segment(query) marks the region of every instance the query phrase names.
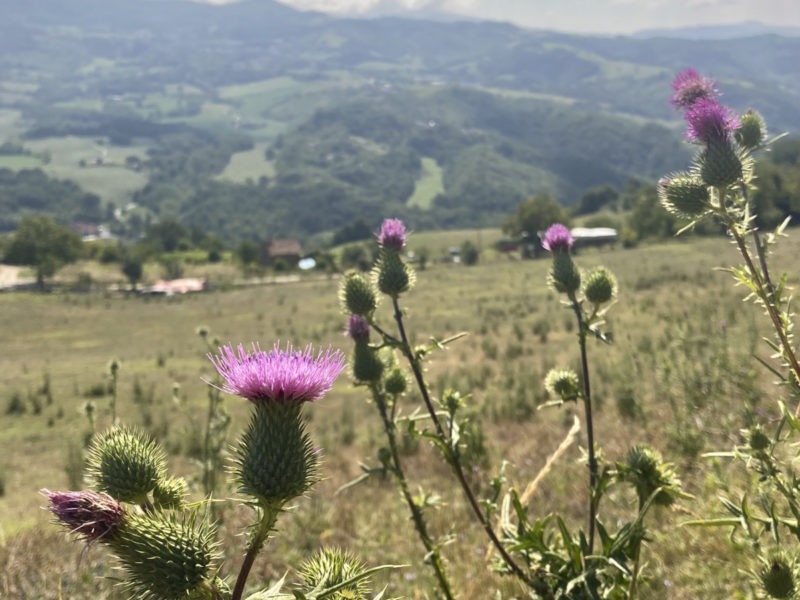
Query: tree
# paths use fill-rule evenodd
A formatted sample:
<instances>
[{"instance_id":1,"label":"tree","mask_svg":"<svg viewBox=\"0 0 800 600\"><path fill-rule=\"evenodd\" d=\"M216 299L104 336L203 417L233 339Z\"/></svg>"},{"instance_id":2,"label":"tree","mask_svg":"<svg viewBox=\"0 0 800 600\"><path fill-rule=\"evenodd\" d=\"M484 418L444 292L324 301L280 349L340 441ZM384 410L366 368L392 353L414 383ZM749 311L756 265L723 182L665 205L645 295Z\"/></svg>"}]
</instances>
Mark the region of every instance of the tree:
<instances>
[{"instance_id":1,"label":"tree","mask_svg":"<svg viewBox=\"0 0 800 600\"><path fill-rule=\"evenodd\" d=\"M77 232L59 224L50 217L39 215L26 217L21 221L12 239L4 258L5 262L10 264L30 266L35 269L37 285L40 289L44 290L44 279L53 275L61 266L75 261L80 257L82 249L81 239Z\"/></svg>"},{"instance_id":2,"label":"tree","mask_svg":"<svg viewBox=\"0 0 800 600\"><path fill-rule=\"evenodd\" d=\"M123 259L121 267L122 272L128 280L131 285L132 290L136 291L137 283L141 280L143 273L143 260L141 256L131 253L130 253Z\"/></svg>"},{"instance_id":3,"label":"tree","mask_svg":"<svg viewBox=\"0 0 800 600\"><path fill-rule=\"evenodd\" d=\"M466 239L461 245L460 252L462 263L467 266L472 266L478 263L480 252L476 244Z\"/></svg>"},{"instance_id":4,"label":"tree","mask_svg":"<svg viewBox=\"0 0 800 600\"><path fill-rule=\"evenodd\" d=\"M543 232L551 225L555 223L569 224L569 217L567 212L553 197L546 193L540 193L518 205L516 213L508 218L503 225L503 231L513 237L522 238L526 245L533 246L533 253L536 254L539 247L539 233Z\"/></svg>"}]
</instances>

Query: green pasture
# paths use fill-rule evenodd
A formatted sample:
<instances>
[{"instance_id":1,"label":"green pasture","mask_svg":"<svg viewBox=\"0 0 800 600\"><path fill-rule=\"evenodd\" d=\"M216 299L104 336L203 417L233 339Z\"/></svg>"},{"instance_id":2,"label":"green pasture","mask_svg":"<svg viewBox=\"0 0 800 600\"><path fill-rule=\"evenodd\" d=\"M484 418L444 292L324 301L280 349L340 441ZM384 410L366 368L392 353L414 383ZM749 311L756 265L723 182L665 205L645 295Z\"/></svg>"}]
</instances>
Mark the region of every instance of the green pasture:
<instances>
[{"instance_id":1,"label":"green pasture","mask_svg":"<svg viewBox=\"0 0 800 600\"><path fill-rule=\"evenodd\" d=\"M105 201L118 205L127 203L132 193L146 184L147 179L145 174L132 171L124 166L125 158L132 155L141 158L146 157L146 146L116 146L105 144L99 147L93 138L70 136L56 138L46 138L27 142L26 147L38 154L48 153L52 159L42 168L53 177L73 180L86 190L97 194ZM97 158L102 158L105 164L99 165L93 164ZM86 167L80 167L81 161L85 161Z\"/></svg>"},{"instance_id":2,"label":"green pasture","mask_svg":"<svg viewBox=\"0 0 800 600\"><path fill-rule=\"evenodd\" d=\"M249 151L234 154L226 168L218 177L218 179L242 183L249 179L256 181L262 176L273 177L275 173L274 165L272 161L268 161L265 157L266 143L260 143L255 145L253 149Z\"/></svg>"},{"instance_id":3,"label":"green pasture","mask_svg":"<svg viewBox=\"0 0 800 600\"><path fill-rule=\"evenodd\" d=\"M5 140L19 135L24 129L19 122L22 115L21 111L0 108L0 143Z\"/></svg>"},{"instance_id":4,"label":"green pasture","mask_svg":"<svg viewBox=\"0 0 800 600\"><path fill-rule=\"evenodd\" d=\"M97 547L85 554L50 523L37 490L68 487L68 467L90 425L84 415L86 402L94 402L98 431L110 425L107 363L120 359L119 408L123 422L151 430L169 450L171 467L189 478L196 497L198 469L191 450L201 430L211 369L197 328L205 325L220 343L281 343L332 345L351 353L337 296L338 279L321 277L281 284L234 287L219 284L214 292L171 298L124 297L109 293L0 294L0 327L4 333L4 352L0 353L0 469L6 489L0 500L0 563L6 565L3 582L29 581L41 598L113 598L111 581L94 576L112 574ZM590 343L589 350L596 404L596 438L611 463L633 442L653 443L673 462L693 498L657 516L647 549L648 577L643 599L748 599L745 570L749 567L727 541L728 531L678 527L688 517L718 508L717 496L747 480L726 462L702 458L702 452L731 449L749 406L771 416L777 391L753 354L769 362L771 353L759 339L769 330L758 310L741 301L745 291L733 287L732 277L714 267L737 263L734 248L724 239L687 239L632 249L612 248L584 250L575 257L582 269L603 263L619 278L620 296L607 317L614 344ZM521 489L534 478L571 426L573 406L536 410L546 398L542 378L551 367L577 365L574 319L546 284L549 260L524 261L486 251L477 266L429 263L410 293L401 297L409 333L417 345L464 331L468 336L432 356L425 373L434 395L452 387L470 394L469 406L483 433L487 463L475 468L476 485L488 481L505 458L508 484ZM280 520L280 533L255 568L253 579L278 577L310 548L322 542L351 548L372 563L409 563L405 570L378 579L392 584L392 595L424 600L434 587L394 487L379 479L334 495L335 490L361 473L359 463L372 465L383 442L379 420L363 388L352 388L345 373L329 396L308 407L311 435L324 452L323 481ZM425 444L408 441L404 451L412 481L446 498L447 509L429 512L436 535L458 530L458 539L442 551L461 598L477 600L489 589L502 589L506 598L520 592L505 580L489 574L481 563L485 544L446 468ZM573 446L547 477L529 508L541 515L555 509L581 524L585 483L578 444ZM470 239L487 249L500 231L412 233L408 248L446 248ZM793 268L800 245L796 235L779 247L775 269ZM224 542L236 545L247 512L232 511L225 517ZM230 396L225 402L233 414L232 436L243 428L246 402ZM383 328L393 332L392 309L385 301L375 313ZM606 511L626 510L631 498L612 495ZM400 410L407 415L416 408L415 394L409 393ZM24 413L7 412L16 397L22 401ZM241 554L234 545L232 565Z\"/></svg>"},{"instance_id":5,"label":"green pasture","mask_svg":"<svg viewBox=\"0 0 800 600\"><path fill-rule=\"evenodd\" d=\"M415 206L425 209L430 208L434 198L439 194L444 192L444 188L442 176L442 170L435 159L424 157L422 160L422 173L420 177L416 182L414 192L407 201L407 206Z\"/></svg>"},{"instance_id":6,"label":"green pasture","mask_svg":"<svg viewBox=\"0 0 800 600\"><path fill-rule=\"evenodd\" d=\"M39 157L28 155L0 155L0 168L15 170L28 169L41 167L42 163L41 159Z\"/></svg>"}]
</instances>

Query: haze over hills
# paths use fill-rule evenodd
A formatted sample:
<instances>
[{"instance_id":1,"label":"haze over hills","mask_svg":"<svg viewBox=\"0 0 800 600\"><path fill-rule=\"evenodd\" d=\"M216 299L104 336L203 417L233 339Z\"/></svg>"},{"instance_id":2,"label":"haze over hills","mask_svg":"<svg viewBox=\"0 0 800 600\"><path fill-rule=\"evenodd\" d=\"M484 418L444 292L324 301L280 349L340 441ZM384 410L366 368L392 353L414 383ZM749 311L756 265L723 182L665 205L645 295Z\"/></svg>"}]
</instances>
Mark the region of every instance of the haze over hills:
<instances>
[{"instance_id":1,"label":"haze over hills","mask_svg":"<svg viewBox=\"0 0 800 600\"><path fill-rule=\"evenodd\" d=\"M15 6L0 24L0 143L14 141L0 156L0 165L39 165L52 175L72 179L103 198L94 220L109 218L102 205L123 206L133 198L152 217L172 216L230 239L285 233L302 235L339 228L358 217L374 222L389 213L407 218L418 227L496 224L523 198L547 190L566 203L575 202L586 188L604 183L619 184L632 177L652 180L685 164L689 150L681 142L680 122L667 103L670 80L676 71L690 65L718 79L726 103L738 110L757 105L773 129L800 130L800 39L771 35L725 40L583 36L522 29L500 23L423 21L403 18L347 19L299 11L269 0L249 0L217 7L180 0L75 0L69 3L46 0ZM7 210L2 225L8 229L28 209L22 202ZM102 159L76 150L81 140L102 147ZM98 175L114 175L117 185L109 189ZM36 209L55 212L55 199Z\"/></svg>"}]
</instances>

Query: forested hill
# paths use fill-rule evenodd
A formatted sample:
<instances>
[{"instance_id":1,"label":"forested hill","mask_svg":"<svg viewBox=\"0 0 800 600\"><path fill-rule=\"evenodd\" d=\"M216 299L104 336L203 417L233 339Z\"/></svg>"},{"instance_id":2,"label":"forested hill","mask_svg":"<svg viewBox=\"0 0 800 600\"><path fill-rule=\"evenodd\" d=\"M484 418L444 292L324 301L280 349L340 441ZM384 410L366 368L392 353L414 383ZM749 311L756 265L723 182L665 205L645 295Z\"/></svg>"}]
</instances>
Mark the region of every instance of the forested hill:
<instances>
[{"instance_id":1,"label":"forested hill","mask_svg":"<svg viewBox=\"0 0 800 600\"><path fill-rule=\"evenodd\" d=\"M506 24L467 22L440 23L394 18L356 20L299 12L270 0L249 0L217 7L180 0L42 0L15 5L0 23L0 141L21 152L0 152L0 168L39 167L58 179L73 179L110 205L123 206L133 199L154 218L167 214L233 239L278 231L302 234L338 227L359 215L372 221L391 211L420 226L465 226L500 222L509 208L535 191L548 190L565 203L574 202L587 187L634 178L652 179L686 163L678 120L666 102L673 72L690 65L718 79L726 92L724 100L738 110L758 106L774 130L800 130L800 38L763 35L741 39L704 41L663 38L592 37L519 29ZM89 159L106 170L77 169L88 160L74 150L81 139L102 147L102 157ZM96 175L124 169L109 187ZM26 208L17 201L18 210L3 221L11 224Z\"/></svg>"}]
</instances>

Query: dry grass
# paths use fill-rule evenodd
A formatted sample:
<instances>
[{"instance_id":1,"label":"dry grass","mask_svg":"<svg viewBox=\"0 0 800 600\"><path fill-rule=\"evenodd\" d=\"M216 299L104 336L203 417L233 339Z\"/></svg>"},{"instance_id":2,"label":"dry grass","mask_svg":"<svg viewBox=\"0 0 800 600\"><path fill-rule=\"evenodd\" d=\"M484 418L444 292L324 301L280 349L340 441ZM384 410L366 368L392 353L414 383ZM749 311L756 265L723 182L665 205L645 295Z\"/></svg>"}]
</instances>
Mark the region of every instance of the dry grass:
<instances>
[{"instance_id":1,"label":"dry grass","mask_svg":"<svg viewBox=\"0 0 800 600\"><path fill-rule=\"evenodd\" d=\"M101 548L83 553L49 522L38 489L62 489L69 485L65 467L70 449L78 447L88 427L82 408L90 398L97 406L99 430L109 425L108 397L87 397L108 380L105 367L112 357L120 358L120 409L125 423L150 425L171 452L171 467L196 482L197 468L186 452L200 424L210 369L195 328L204 324L222 342L289 340L296 344L332 344L349 352L336 295L336 279L215 292L173 299L126 298L93 294L0 294L0 323L5 348L0 357L0 470L5 476L5 494L0 500L0 596L12 598L114 598ZM728 448L736 439L745 404L764 401L765 410L771 410L769 377L759 371L750 386L710 381L718 370L722 377L757 367L750 356L753 346L762 358L769 354L756 342L766 325L731 287L730 276L712 269L736 260L731 247L721 239L647 246L634 251L587 251L576 258L583 268L602 263L617 274L622 292L608 323L617 335L614 346L591 345L590 352L598 410L596 430L607 460L618 459L632 442L649 441L677 464L687 487L698 498L662 515L647 553L652 580L646 598L746 598L746 587L736 566L744 564L721 531L695 531L677 527L678 522L714 508L720 486L738 480L727 465L700 460L689 442L699 437L707 449ZM535 404L544 398L542 380L549 367L575 365L576 349L569 314L544 284L548 262L499 259L473 267L434 265L421 274L407 304L408 325L418 343L464 330L472 334L431 359L426 373L436 394L449 386L472 392L471 409L482 425L491 468L474 470L475 485L484 488L502 459L509 460L508 481L521 490L536 476L572 426L572 407L536 411ZM342 377L329 397L308 408L313 437L325 451L324 480L280 520L278 536L257 563L252 582L279 577L319 544L338 544L355 550L370 564L407 563L411 566L378 579L395 595L416 599L433 598L433 584L399 495L389 482L376 479L335 495L335 490L360 474L359 462L371 464L383 443L379 421L361 391ZM511 581L501 580L484 568L485 539L471 521L447 470L426 444L407 442L405 459L412 484L440 494L448 504L429 515L436 535L453 535L443 554L462 600L486 598L489 590L502 589L506 598L521 594ZM536 515L558 510L576 526L583 523L586 483L578 446L584 445L583 432L539 485L529 507ZM681 404L690 383L688 359L721 351L727 352L727 366L710 368L698 385L709 385L706 404L688 409ZM249 518L245 509L226 510L220 536L232 550L222 574L231 575L238 566L241 525ZM606 518L630 510L631 497L613 494L604 509ZM246 409L242 401L229 397L234 433L243 426ZM800 244L790 239L778 260L789 268ZM26 414L4 414L14 393L24 400ZM640 413L623 418L618 407L629 394ZM38 392L48 378L53 403ZM403 400L406 414L415 409L414 395ZM181 403L172 401L173 383L179 383ZM134 403L136 384L144 401Z\"/></svg>"}]
</instances>

